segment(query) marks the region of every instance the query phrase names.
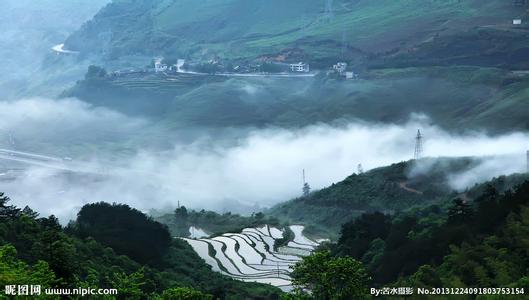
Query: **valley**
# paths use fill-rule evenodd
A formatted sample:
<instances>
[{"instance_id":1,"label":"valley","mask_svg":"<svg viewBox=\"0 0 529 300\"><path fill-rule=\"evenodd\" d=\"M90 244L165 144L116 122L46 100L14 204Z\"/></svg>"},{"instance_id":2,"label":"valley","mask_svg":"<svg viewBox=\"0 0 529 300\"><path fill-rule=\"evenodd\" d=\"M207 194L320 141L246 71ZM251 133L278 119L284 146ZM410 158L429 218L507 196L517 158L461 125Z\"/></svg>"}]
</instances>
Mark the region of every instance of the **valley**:
<instances>
[{"instance_id":1,"label":"valley","mask_svg":"<svg viewBox=\"0 0 529 300\"><path fill-rule=\"evenodd\" d=\"M528 284L529 182L529 0L288 0L144 0L50 1L6 0L0 4L0 23L5 29L0 35L0 88L0 286L31 284L49 288L101 287L120 291L114 299L270 300L371 299L373 291L391 287L508 288L514 294L524 294Z\"/></svg>"}]
</instances>

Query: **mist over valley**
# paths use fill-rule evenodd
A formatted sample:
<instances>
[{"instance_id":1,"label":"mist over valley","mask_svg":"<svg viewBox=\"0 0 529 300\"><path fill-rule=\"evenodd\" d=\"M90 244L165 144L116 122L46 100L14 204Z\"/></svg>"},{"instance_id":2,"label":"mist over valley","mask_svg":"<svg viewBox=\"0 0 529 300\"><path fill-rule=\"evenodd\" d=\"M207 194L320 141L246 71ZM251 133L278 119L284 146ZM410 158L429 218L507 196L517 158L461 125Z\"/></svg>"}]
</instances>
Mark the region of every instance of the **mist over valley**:
<instances>
[{"instance_id":1,"label":"mist over valley","mask_svg":"<svg viewBox=\"0 0 529 300\"><path fill-rule=\"evenodd\" d=\"M390 286L411 287L394 291L401 297L416 296L420 289L446 287L514 295L525 294L528 282L527 237L529 230L529 59L529 1L345 0L96 0L5 0L0 3L0 284L6 297L43 296L72 290L96 297L95 292L112 299L368 299Z\"/></svg>"}]
</instances>

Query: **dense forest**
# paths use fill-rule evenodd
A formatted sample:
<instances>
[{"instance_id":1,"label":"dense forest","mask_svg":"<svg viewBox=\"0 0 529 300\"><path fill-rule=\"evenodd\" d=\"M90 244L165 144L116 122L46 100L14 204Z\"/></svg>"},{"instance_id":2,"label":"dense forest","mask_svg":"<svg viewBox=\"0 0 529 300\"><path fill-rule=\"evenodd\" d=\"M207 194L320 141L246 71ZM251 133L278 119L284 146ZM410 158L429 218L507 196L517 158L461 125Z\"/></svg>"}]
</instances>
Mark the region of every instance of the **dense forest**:
<instances>
[{"instance_id":1,"label":"dense forest","mask_svg":"<svg viewBox=\"0 0 529 300\"><path fill-rule=\"evenodd\" d=\"M49 287L84 287L117 288L119 292L118 299L144 299L148 298L173 299L207 299L208 295L217 299L277 299L282 291L270 286L243 282L230 279L212 271L185 241L171 238L167 228L138 211L126 205L99 203L87 205L81 209L76 220L63 228L54 216L42 217L27 207L22 209L9 205L9 198L0 193L0 285L23 284L40 284L43 290ZM185 294L193 294L196 298L180 298Z\"/></svg>"},{"instance_id":2,"label":"dense forest","mask_svg":"<svg viewBox=\"0 0 529 300\"><path fill-rule=\"evenodd\" d=\"M167 227L140 212L125 205L100 203L86 205L79 211L77 219L63 228L55 217L42 218L29 208L20 209L9 204L9 199L2 193L0 199L0 268L2 272L0 284L39 284L45 287L66 287L89 286L119 288L119 299L311 299L357 299L369 297L368 287L395 286L434 287L444 286L459 287L527 287L528 277L529 195L529 180L512 189L506 188L506 178L500 178L475 188L471 202L456 195L446 209L435 204L391 215L376 211L367 213L343 225L337 242L321 246L319 250L296 265L292 274L296 286L311 288L312 297L301 288L288 295L266 285L242 283L212 272L184 241L171 238ZM181 207L174 216L182 215ZM183 298L184 293L196 298Z\"/></svg>"},{"instance_id":3,"label":"dense forest","mask_svg":"<svg viewBox=\"0 0 529 300\"><path fill-rule=\"evenodd\" d=\"M489 286L493 287L516 286L523 287L527 280L528 256L527 249L529 201L529 182L525 182L514 190L501 194L491 185L471 203L456 197L446 214L435 205L412 214L390 216L379 213L367 214L343 226L340 239L334 247L334 253L341 256L351 256L363 262L372 276L374 285L383 285L395 282L415 287L426 286L432 287L445 286L470 287Z\"/></svg>"},{"instance_id":4,"label":"dense forest","mask_svg":"<svg viewBox=\"0 0 529 300\"><path fill-rule=\"evenodd\" d=\"M298 285L312 289L317 299L360 299L369 297L368 287L403 287L426 288L453 287L464 288L483 287L514 288L510 292L521 297L529 282L529 252L529 180L514 188L500 193L493 184L487 184L476 199L468 202L456 196L446 212L435 205L415 211L393 215L388 215L378 212L368 213L343 225L338 243L325 245L316 253L306 258L294 268L293 278ZM311 299L301 289L296 299ZM503 299L500 295L482 299ZM460 296L461 299L473 299L472 296ZM441 296L434 299L445 299Z\"/></svg>"}]
</instances>

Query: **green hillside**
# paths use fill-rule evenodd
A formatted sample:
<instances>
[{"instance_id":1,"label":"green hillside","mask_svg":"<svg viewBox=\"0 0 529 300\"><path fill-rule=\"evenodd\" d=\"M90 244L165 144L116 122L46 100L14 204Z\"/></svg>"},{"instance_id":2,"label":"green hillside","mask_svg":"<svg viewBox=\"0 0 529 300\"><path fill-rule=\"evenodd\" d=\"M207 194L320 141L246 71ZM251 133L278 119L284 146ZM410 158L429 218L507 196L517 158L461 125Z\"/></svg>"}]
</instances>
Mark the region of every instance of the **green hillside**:
<instances>
[{"instance_id":1,"label":"green hillside","mask_svg":"<svg viewBox=\"0 0 529 300\"><path fill-rule=\"evenodd\" d=\"M181 57L202 60L218 57L222 60L253 60L263 56L286 61L308 61L316 69L325 69L340 60L347 61L360 75L360 80L344 82L327 78L322 74L318 77L301 79L271 78L221 78L213 76L179 75L172 78L149 76L91 79L80 82L62 95L77 97L87 102L129 113L147 115L156 119L161 126L173 128L205 127L209 128L278 126L295 127L310 125L318 122L329 123L356 120L399 123L406 122L412 113L425 113L436 124L449 130L482 129L495 133L527 129L529 78L524 70L529 69L529 29L524 25L512 26L512 18L525 18L525 8L513 5L512 1L492 1L462 0L458 1L410 0L402 1L334 0L329 8L324 0L266 1L249 0L207 1L175 0L115 0L66 40L67 48L82 51L81 57L104 58L103 64L113 69L120 66L141 67L150 63L154 56L163 56L170 59Z\"/></svg>"},{"instance_id":2,"label":"green hillside","mask_svg":"<svg viewBox=\"0 0 529 300\"><path fill-rule=\"evenodd\" d=\"M216 55L226 59L251 59L264 55L274 56L280 54L291 60L303 59L325 67L339 57L352 61L361 61L391 54L404 53L435 40L445 41L461 35L476 35L479 28L494 28L510 24L514 18L524 13L524 8L512 6L512 1L504 0L487 1L469 0L458 1L414 0L397 1L387 0L336 0L332 1L316 0L267 1L249 0L212 0L204 1L182 0L114 0L66 41L67 48L81 51L87 54L101 55L111 60L133 56L154 56L210 58ZM481 39L479 49L494 49L494 41ZM515 36L524 33L514 32Z\"/></svg>"},{"instance_id":3,"label":"green hillside","mask_svg":"<svg viewBox=\"0 0 529 300\"><path fill-rule=\"evenodd\" d=\"M166 226L154 221L139 211L126 205L102 203L89 204L81 208L75 221L70 222L67 227L62 227L55 216L41 217L28 207L20 209L9 204L9 199L0 192L0 272L0 285L21 284L42 285L42 294L45 288L76 288L81 287L118 289L118 297L105 297L105 299L188 299L179 297L165 297L165 293L175 288L194 289L211 295L216 299L277 299L282 292L278 289L265 284L246 283L226 277L213 271L184 240L172 239ZM45 299L58 299L51 296ZM211 299L202 297L192 299Z\"/></svg>"},{"instance_id":4,"label":"green hillside","mask_svg":"<svg viewBox=\"0 0 529 300\"><path fill-rule=\"evenodd\" d=\"M268 126L295 127L311 125L318 122L332 123L338 121L359 119L368 121L402 123L408 121L412 113L423 113L429 116L434 123L444 128L455 130L466 129L486 129L490 132L505 132L528 129L527 115L528 111L529 78L526 74L507 71L495 68L465 67L422 67L420 68L380 69L364 73L361 80L341 81L321 77L311 78L229 78L181 74L173 77L154 76L109 78L90 78L79 82L63 95L78 98L98 106L105 106L127 113L146 115L154 118L163 126L173 128L206 127L210 128Z\"/></svg>"},{"instance_id":5,"label":"green hillside","mask_svg":"<svg viewBox=\"0 0 529 300\"><path fill-rule=\"evenodd\" d=\"M407 211L431 205L446 206L456 196L471 200L483 190L483 185L478 185L463 193L459 193L450 187L448 180L449 174L456 174L470 169L478 164L480 160L476 158L442 158L438 159L426 159L419 161L402 162L386 167L378 168L362 174L354 174L341 181L321 190L313 192L308 196L295 199L277 205L265 213L291 223L302 223L310 225L309 230L316 234L329 234L333 237L338 232L342 224L367 212L380 211L390 214L402 211ZM504 191L526 179L526 175L515 175L510 177L502 177L492 182L500 191ZM427 171L419 172L415 171L427 165Z\"/></svg>"},{"instance_id":6,"label":"green hillside","mask_svg":"<svg viewBox=\"0 0 529 300\"><path fill-rule=\"evenodd\" d=\"M412 213L389 216L378 213L366 214L359 218L344 225L338 243L330 247L336 255L353 257L363 263L371 277L373 286L381 285L427 287L447 286L454 287L480 287L484 284L494 287L527 287L527 246L529 189L529 182L525 181L508 190L502 190L492 184L485 185L472 202L456 199L447 205L448 209L442 210L433 206L418 210ZM484 299L499 299L493 296ZM498 183L501 178L492 182ZM460 299L471 299L464 297Z\"/></svg>"}]
</instances>

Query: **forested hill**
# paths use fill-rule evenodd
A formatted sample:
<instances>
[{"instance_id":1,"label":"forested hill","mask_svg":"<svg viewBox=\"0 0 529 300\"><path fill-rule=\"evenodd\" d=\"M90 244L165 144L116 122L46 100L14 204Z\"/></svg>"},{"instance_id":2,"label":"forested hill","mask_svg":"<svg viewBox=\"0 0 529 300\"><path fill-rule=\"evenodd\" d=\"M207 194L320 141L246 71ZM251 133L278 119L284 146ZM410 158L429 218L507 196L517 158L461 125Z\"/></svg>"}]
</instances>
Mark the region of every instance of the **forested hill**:
<instances>
[{"instance_id":1,"label":"forested hill","mask_svg":"<svg viewBox=\"0 0 529 300\"><path fill-rule=\"evenodd\" d=\"M231 279L213 271L184 240L173 239L165 226L151 219L141 212L126 205L102 203L87 204L79 211L77 219L64 228L55 216L41 217L28 207L23 209L10 205L10 199L0 191L0 285L41 285L43 290L49 288L74 288L83 287L113 288L118 290L118 297L104 297L107 299L277 299L281 293L279 289L263 284L247 283ZM58 299L50 295L50 299Z\"/></svg>"},{"instance_id":2,"label":"forested hill","mask_svg":"<svg viewBox=\"0 0 529 300\"><path fill-rule=\"evenodd\" d=\"M448 179L450 175L463 173L477 166L481 161L476 158L442 158L438 159L425 159L418 161L401 162L387 167L378 168L362 174L353 174L342 181L303 197L279 204L265 213L291 223L303 223L309 225L308 230L316 234L329 234L334 237L344 223L367 212L379 211L391 214L431 205L437 205L441 208L449 204L454 198L459 197L470 200L483 190L483 185L477 185L464 192L457 192L452 188ZM504 191L527 179L527 175L514 175L507 177L501 177L490 182L500 191Z\"/></svg>"},{"instance_id":3,"label":"forested hill","mask_svg":"<svg viewBox=\"0 0 529 300\"><path fill-rule=\"evenodd\" d=\"M372 278L374 285L384 286L392 282L394 286L433 287L445 286L456 287L481 287L485 285L492 287L516 287L527 288L529 280L527 273L528 264L527 255L527 235L529 228L529 182L524 182L510 190L502 192L495 185L485 184L471 203L459 198L450 203L447 210L441 210L433 206L415 211L409 214L401 214L393 217L379 213L366 214L359 218L344 225L337 245L333 246L335 254L353 257L362 261ZM522 297L511 296L517 299ZM486 299L499 299L494 297Z\"/></svg>"},{"instance_id":4,"label":"forested hill","mask_svg":"<svg viewBox=\"0 0 529 300\"><path fill-rule=\"evenodd\" d=\"M153 56L211 58L217 55L222 58L231 59L255 58L264 55L290 60L306 60L325 67L339 57L350 62L395 57L397 62L413 63L407 55L410 51L421 55L421 63L444 63L451 62L484 65L494 65L503 64L506 56L518 56L526 52L523 37L526 33L525 29L511 29L512 19L524 14L525 8L512 5L514 1L506 0L481 1L477 0L410 0L404 1L382 0L292 0L288 1L276 0L261 1L257 0L114 0L66 41L66 48L110 59ZM432 61L430 54L436 56Z\"/></svg>"}]
</instances>

